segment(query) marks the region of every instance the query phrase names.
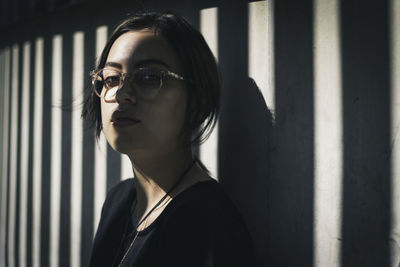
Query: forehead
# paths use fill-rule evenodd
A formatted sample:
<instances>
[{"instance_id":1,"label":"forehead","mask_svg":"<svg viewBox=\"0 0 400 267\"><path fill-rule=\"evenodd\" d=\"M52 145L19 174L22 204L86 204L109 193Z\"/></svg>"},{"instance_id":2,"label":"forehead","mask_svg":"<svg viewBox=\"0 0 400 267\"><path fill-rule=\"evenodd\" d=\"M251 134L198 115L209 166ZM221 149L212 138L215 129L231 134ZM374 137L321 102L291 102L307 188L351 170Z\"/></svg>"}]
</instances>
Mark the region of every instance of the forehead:
<instances>
[{"instance_id":1,"label":"forehead","mask_svg":"<svg viewBox=\"0 0 400 267\"><path fill-rule=\"evenodd\" d=\"M147 29L136 31L131 31L123 34L117 38L111 47L107 58L106 63L116 63L120 65L123 71L129 71L136 67L138 67L149 64L156 64L163 65L172 70L179 71L180 67L179 60L172 46L163 38L155 34L154 30Z\"/></svg>"}]
</instances>

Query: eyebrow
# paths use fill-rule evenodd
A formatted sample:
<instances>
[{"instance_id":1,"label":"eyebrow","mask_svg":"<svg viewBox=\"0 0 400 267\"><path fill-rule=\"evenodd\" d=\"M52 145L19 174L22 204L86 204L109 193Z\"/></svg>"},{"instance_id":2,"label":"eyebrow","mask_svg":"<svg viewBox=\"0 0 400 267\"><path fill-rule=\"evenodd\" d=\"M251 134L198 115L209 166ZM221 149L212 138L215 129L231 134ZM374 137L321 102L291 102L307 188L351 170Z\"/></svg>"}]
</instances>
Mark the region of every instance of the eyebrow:
<instances>
[{"instance_id":1,"label":"eyebrow","mask_svg":"<svg viewBox=\"0 0 400 267\"><path fill-rule=\"evenodd\" d=\"M112 62L106 62L104 67L108 66L116 68L122 69L122 65L118 63Z\"/></svg>"},{"instance_id":2,"label":"eyebrow","mask_svg":"<svg viewBox=\"0 0 400 267\"><path fill-rule=\"evenodd\" d=\"M148 64L156 64L161 65L167 68L168 69L170 69L170 66L164 62L160 60L156 59L146 59L141 61L140 61L136 63L135 64L134 66L135 68L142 67ZM122 65L118 63L114 62L106 62L104 66L105 67L109 66L112 67L120 69L122 69Z\"/></svg>"},{"instance_id":3,"label":"eyebrow","mask_svg":"<svg viewBox=\"0 0 400 267\"><path fill-rule=\"evenodd\" d=\"M137 67L141 67L144 66L148 64L156 64L161 65L169 69L170 69L170 66L164 62L160 60L156 59L146 59L141 61L140 61L134 64L136 65L133 66Z\"/></svg>"}]
</instances>

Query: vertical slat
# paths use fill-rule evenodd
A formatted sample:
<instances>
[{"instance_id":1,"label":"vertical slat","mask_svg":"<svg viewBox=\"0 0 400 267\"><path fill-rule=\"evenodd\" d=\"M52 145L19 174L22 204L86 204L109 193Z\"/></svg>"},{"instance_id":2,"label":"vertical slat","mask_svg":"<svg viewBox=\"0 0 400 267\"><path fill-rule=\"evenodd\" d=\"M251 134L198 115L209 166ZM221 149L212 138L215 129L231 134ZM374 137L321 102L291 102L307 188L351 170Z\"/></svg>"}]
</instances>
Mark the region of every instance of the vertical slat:
<instances>
[{"instance_id":1,"label":"vertical slat","mask_svg":"<svg viewBox=\"0 0 400 267\"><path fill-rule=\"evenodd\" d=\"M390 12L389 1L383 1L365 0L361 6L357 0L340 0L341 50L343 125L343 170L342 219L341 266L375 266L388 267L390 262L390 252L388 239L390 235L391 209L391 165L390 154L392 149L391 132L390 54L389 16Z\"/></svg>"},{"instance_id":2,"label":"vertical slat","mask_svg":"<svg viewBox=\"0 0 400 267\"><path fill-rule=\"evenodd\" d=\"M389 1L383 1L365 0L361 6L357 0L340 0L341 50L343 125L343 173L342 216L341 266L376 266L387 267L390 263L390 251L388 239L390 235L391 209L391 165L390 154L392 149L391 134L390 54L389 16L390 12Z\"/></svg>"},{"instance_id":3,"label":"vertical slat","mask_svg":"<svg viewBox=\"0 0 400 267\"><path fill-rule=\"evenodd\" d=\"M33 228L33 165L34 149L33 151L34 143L34 88L35 78L34 74L35 64L35 40L29 40L30 46L30 55L29 62L30 60L29 71L30 71L29 78L29 92L30 96L29 101L29 110L28 114L29 118L29 136L28 138L29 142L28 165L27 193L27 212L26 217L27 229L26 252L26 257L27 267L32 267L32 262Z\"/></svg>"},{"instance_id":4,"label":"vertical slat","mask_svg":"<svg viewBox=\"0 0 400 267\"><path fill-rule=\"evenodd\" d=\"M71 267L79 267L81 262L80 260L81 242L81 230L82 184L82 163L83 131L83 126L81 118L81 103L83 102L84 74L83 66L84 54L84 32L75 32L73 38L73 75L72 80L73 99L72 122L72 138L71 143L72 147L71 158L71 236L70 261Z\"/></svg>"},{"instance_id":5,"label":"vertical slat","mask_svg":"<svg viewBox=\"0 0 400 267\"><path fill-rule=\"evenodd\" d=\"M258 1L249 3L248 8L249 13L248 34L248 48L249 46L248 55L249 64L248 68L249 76L255 81L263 96L269 110L273 111L275 108L274 75L273 44L274 39L273 28L273 0L266 1Z\"/></svg>"},{"instance_id":6,"label":"vertical slat","mask_svg":"<svg viewBox=\"0 0 400 267\"><path fill-rule=\"evenodd\" d=\"M61 108L62 98L62 35L57 35L53 37L52 64L52 102L51 125L51 178L50 195L51 199L50 208L50 245L49 258L50 266L59 266L59 248L60 226L61 181L61 144L62 112Z\"/></svg>"},{"instance_id":7,"label":"vertical slat","mask_svg":"<svg viewBox=\"0 0 400 267\"><path fill-rule=\"evenodd\" d=\"M29 118L30 86L30 62L31 44L27 41L23 47L23 58L22 81L22 96L21 119L22 120L21 127L21 156L20 171L21 175L20 180L20 221L19 230L20 234L19 239L19 264L21 267L25 267L27 263L26 261L27 253L26 249L27 247L27 217L28 211L27 207L28 187L28 183L29 139L29 131L30 123Z\"/></svg>"},{"instance_id":8,"label":"vertical slat","mask_svg":"<svg viewBox=\"0 0 400 267\"><path fill-rule=\"evenodd\" d=\"M253 160L250 159L253 171L245 176L254 176L246 179L245 183L250 185L252 197L247 197L247 207L258 207L250 209L249 215L247 215L248 225L253 236L257 266L261 266L268 265L266 259L269 258L264 251L268 250L268 231L265 231L266 223L269 217L267 213L267 207L269 204L266 197L268 194L268 178L270 163L268 157L270 149L268 144L272 131L269 131L272 121L275 109L274 44L274 0L267 0L265 1L257 1L248 3L247 8L248 13L247 30L247 69L248 83L253 85L242 89L243 94L247 94L249 105L241 107L239 112L248 114L248 120L253 122L245 126L240 126L250 132L257 132L252 134L241 135L239 134L234 136L247 136L244 138L236 137L240 140L245 140L245 147L254 142L253 146L248 147L244 151L251 153ZM238 102L241 103L247 97L243 96ZM244 186L240 186L243 191ZM265 115L260 117L261 113Z\"/></svg>"},{"instance_id":9,"label":"vertical slat","mask_svg":"<svg viewBox=\"0 0 400 267\"><path fill-rule=\"evenodd\" d=\"M94 176L94 182L95 186L94 195L94 233L96 232L98 223L100 219L102 205L104 201L106 194L107 179L106 175L107 171L107 142L102 132L97 144L95 144L95 160L94 169L95 167ZM96 58L100 57L102 50L106 43L107 39L107 30L108 30L106 26L99 26L96 31Z\"/></svg>"},{"instance_id":10,"label":"vertical slat","mask_svg":"<svg viewBox=\"0 0 400 267\"><path fill-rule=\"evenodd\" d=\"M2 84L3 90L3 99L2 103L3 113L3 122L2 129L3 133L2 138L3 138L2 142L3 144L2 149L2 163L1 176L2 180L1 195L1 203L0 226L0 265L5 267L6 249L6 234L7 204L8 206L7 197L7 190L9 182L8 172L9 156L8 152L9 148L9 117L10 113L9 110L10 78L10 52L9 48L6 48L3 53L4 63L4 80L0 80Z\"/></svg>"},{"instance_id":11,"label":"vertical slat","mask_svg":"<svg viewBox=\"0 0 400 267\"><path fill-rule=\"evenodd\" d=\"M5 51L1 49L0 50L0 130L0 183L0 217L2 213L2 206L1 204L3 193L2 189L3 185L2 167L3 161L3 137L4 133L3 132L5 127L4 122L4 112L3 108L5 100L4 99L4 93L5 89L4 86L5 64ZM0 258L3 256L3 250L1 239L2 241L2 232L1 228L2 226L0 223ZM0 261L0 265L1 267L2 260L1 258ZM1 219L0 222L1 224Z\"/></svg>"},{"instance_id":12,"label":"vertical slat","mask_svg":"<svg viewBox=\"0 0 400 267\"><path fill-rule=\"evenodd\" d=\"M2 205L4 200L4 193L5 193L3 189L5 184L3 175L2 171L3 159L4 155L3 146L3 138L4 134L3 132L6 127L4 124L4 112L3 108L5 103L4 97L5 91L4 85L5 65L5 55L4 50L0 50L0 130L0 145L0 217L3 213L4 206ZM3 235L5 231L3 229L2 221L0 218L0 267L5 265L4 259L5 253L4 255L5 249L5 242L3 242Z\"/></svg>"},{"instance_id":13,"label":"vertical slat","mask_svg":"<svg viewBox=\"0 0 400 267\"><path fill-rule=\"evenodd\" d=\"M32 247L32 267L41 267L40 255L41 233L41 212L42 176L42 130L43 120L42 122L43 114L43 49L44 41L42 37L36 38L35 47L35 69L34 73L35 77L34 88L34 118L33 125L34 129L33 146L33 206L33 210Z\"/></svg>"},{"instance_id":14,"label":"vertical slat","mask_svg":"<svg viewBox=\"0 0 400 267\"><path fill-rule=\"evenodd\" d=\"M62 34L62 62L61 66L62 72L61 106L60 107L62 115L61 120L61 130L62 134L61 139L61 149L60 153L61 157L61 165L60 200L59 251L58 261L59 263L58 267L70 267L71 243L70 244L71 231L71 152L72 148L71 143L72 131L72 89L73 85L72 81L73 63L73 34L69 31L64 31Z\"/></svg>"},{"instance_id":15,"label":"vertical slat","mask_svg":"<svg viewBox=\"0 0 400 267\"><path fill-rule=\"evenodd\" d=\"M268 190L267 194L268 202L266 209L268 213L268 246L267 255L269 264L285 266L313 266L314 257L313 232L314 208L314 113L314 70L313 33L314 15L313 0L274 1L274 62L275 104L275 117L272 130L266 132L273 138L265 141L271 144L267 152L270 164L270 171L265 172ZM291 257L287 256L290 250Z\"/></svg>"},{"instance_id":16,"label":"vertical slat","mask_svg":"<svg viewBox=\"0 0 400 267\"><path fill-rule=\"evenodd\" d=\"M0 50L0 98L0 129L3 129L3 111L4 91L4 66L5 68L4 61L4 50ZM3 131L0 131L0 170L2 170L2 161L3 153L2 155L3 147ZM1 177L0 179L0 189L1 187ZM0 191L0 200L1 198L1 189ZM0 215L1 213L1 205L0 207Z\"/></svg>"},{"instance_id":17,"label":"vertical slat","mask_svg":"<svg viewBox=\"0 0 400 267\"><path fill-rule=\"evenodd\" d=\"M103 133L101 133L97 144L95 144L95 162L94 167L95 165L94 176L95 174L94 181L95 185L94 196L94 234L97 230L97 228L100 218L102 206L105 199L106 193L106 187L107 181L106 177L107 157L107 142Z\"/></svg>"},{"instance_id":18,"label":"vertical slat","mask_svg":"<svg viewBox=\"0 0 400 267\"><path fill-rule=\"evenodd\" d=\"M94 197L94 158L95 146L93 130L85 126L88 124L84 124L83 148L82 177L83 175L82 184L82 192L81 233L82 242L80 255L81 259L80 266L88 266L89 264L90 254L92 246L93 237L93 233ZM87 28L85 32L84 51L84 69L85 73L84 80L85 87L90 84L89 71L94 69L95 47L95 26ZM90 88L87 88L84 94L85 99L91 92Z\"/></svg>"},{"instance_id":19,"label":"vertical slat","mask_svg":"<svg viewBox=\"0 0 400 267\"><path fill-rule=\"evenodd\" d=\"M337 0L314 0L314 7L314 85L314 96L315 142L314 146L315 152L314 163L315 167L314 186L314 266L340 266L341 205L342 187L342 111L340 45L339 4Z\"/></svg>"},{"instance_id":20,"label":"vertical slat","mask_svg":"<svg viewBox=\"0 0 400 267\"><path fill-rule=\"evenodd\" d=\"M216 7L204 9L200 11L200 30L208 44L216 59L218 59L218 8ZM200 148L200 158L203 163L208 169L213 177L218 178L218 122L209 138Z\"/></svg>"},{"instance_id":21,"label":"vertical slat","mask_svg":"<svg viewBox=\"0 0 400 267\"><path fill-rule=\"evenodd\" d=\"M391 0L391 5L389 10L391 10L390 18L391 36L391 49L390 53L391 63L391 113L391 132L392 154L391 159L392 163L391 178L391 194L392 198L391 203L392 207L391 214L391 234L390 238L391 246L391 266L396 267L400 266L400 1L395 0Z\"/></svg>"},{"instance_id":22,"label":"vertical slat","mask_svg":"<svg viewBox=\"0 0 400 267\"><path fill-rule=\"evenodd\" d=\"M11 128L10 137L10 175L9 182L10 180L9 195L9 203L8 233L8 243L7 241L8 251L9 267L15 267L15 258L16 254L15 247L16 213L16 195L17 169L18 131L18 93L19 83L18 79L19 61L19 47L17 44L12 47L12 69L11 92L11 120L10 124Z\"/></svg>"}]
</instances>

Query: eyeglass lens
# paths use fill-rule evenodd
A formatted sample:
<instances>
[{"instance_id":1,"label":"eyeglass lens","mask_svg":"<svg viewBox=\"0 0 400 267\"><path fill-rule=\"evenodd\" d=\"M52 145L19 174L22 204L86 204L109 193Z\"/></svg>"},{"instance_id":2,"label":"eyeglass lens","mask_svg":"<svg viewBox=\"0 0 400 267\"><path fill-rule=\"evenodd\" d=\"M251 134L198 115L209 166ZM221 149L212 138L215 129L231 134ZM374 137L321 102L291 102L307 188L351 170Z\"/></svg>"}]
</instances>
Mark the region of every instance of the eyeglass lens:
<instances>
[{"instance_id":1,"label":"eyeglass lens","mask_svg":"<svg viewBox=\"0 0 400 267\"><path fill-rule=\"evenodd\" d=\"M94 75L93 80L93 88L98 96L101 96L102 88L106 89L104 96L106 100L110 100L114 98L117 91L123 86L125 82L129 82L134 85L135 89L140 96L144 98L149 99L155 97L162 85L162 81L164 73L162 70L155 70L144 68L136 70L132 77L126 77L120 72L115 70L105 69L100 71Z\"/></svg>"}]
</instances>

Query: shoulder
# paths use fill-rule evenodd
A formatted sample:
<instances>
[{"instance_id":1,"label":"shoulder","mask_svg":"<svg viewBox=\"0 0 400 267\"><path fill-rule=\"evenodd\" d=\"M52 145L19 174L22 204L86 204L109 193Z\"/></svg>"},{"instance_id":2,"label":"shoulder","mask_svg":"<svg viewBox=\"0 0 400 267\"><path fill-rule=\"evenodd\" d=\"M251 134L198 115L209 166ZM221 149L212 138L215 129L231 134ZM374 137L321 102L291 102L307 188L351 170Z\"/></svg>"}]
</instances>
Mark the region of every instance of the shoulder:
<instances>
[{"instance_id":1,"label":"shoulder","mask_svg":"<svg viewBox=\"0 0 400 267\"><path fill-rule=\"evenodd\" d=\"M220 185L216 182L202 182L190 188L174 199L174 204L172 209L168 211L168 215L163 226L163 237L166 247L168 262L176 263L176 266L183 266L176 261L178 256L174 255L174 251L183 251L186 256L179 259L184 263L185 262L191 266L237 266L232 263L243 263L246 267L252 251L252 242L246 226L240 214L233 203L229 198ZM210 262L210 265L196 265L196 263L205 262ZM190 259L197 259L191 263Z\"/></svg>"},{"instance_id":2,"label":"shoulder","mask_svg":"<svg viewBox=\"0 0 400 267\"><path fill-rule=\"evenodd\" d=\"M176 220L171 217L185 216L184 221L189 220L196 220L207 221L216 219L220 219L219 223L227 223L227 221L244 225L241 215L232 201L225 192L219 183L213 180L212 181L200 182L187 189L175 198L173 207L170 213L171 219ZM190 213L190 217L186 216Z\"/></svg>"},{"instance_id":3,"label":"shoulder","mask_svg":"<svg viewBox=\"0 0 400 267\"><path fill-rule=\"evenodd\" d=\"M134 179L130 178L122 181L117 184L110 189L107 193L106 198L103 205L101 217L101 223L105 220L109 220L114 218L120 214L125 213L129 211L133 202L136 197L136 191Z\"/></svg>"},{"instance_id":4,"label":"shoulder","mask_svg":"<svg viewBox=\"0 0 400 267\"><path fill-rule=\"evenodd\" d=\"M117 184L110 189L107 193L106 199L105 201L105 205L109 205L112 204L117 205L128 200L131 200L134 195L136 195L136 190L135 185L134 178L130 178L122 181Z\"/></svg>"},{"instance_id":5,"label":"shoulder","mask_svg":"<svg viewBox=\"0 0 400 267\"><path fill-rule=\"evenodd\" d=\"M135 185L134 178L130 178L122 181L112 187L111 188L108 192L107 195L107 197L114 197L118 196L122 197L126 195L131 194L135 189Z\"/></svg>"}]
</instances>

